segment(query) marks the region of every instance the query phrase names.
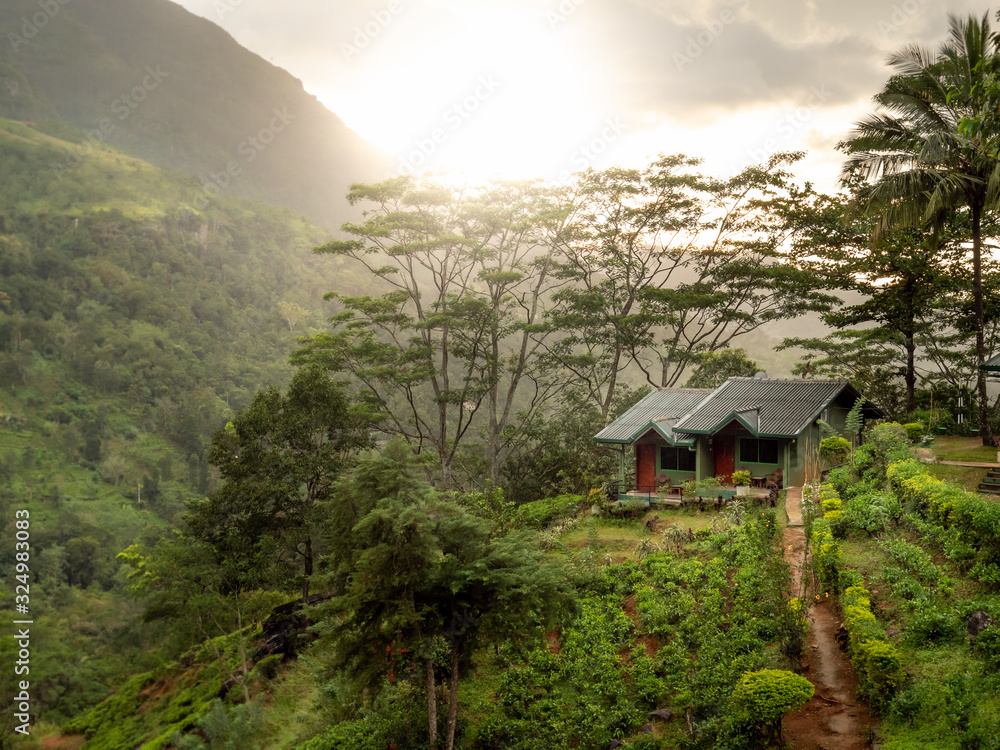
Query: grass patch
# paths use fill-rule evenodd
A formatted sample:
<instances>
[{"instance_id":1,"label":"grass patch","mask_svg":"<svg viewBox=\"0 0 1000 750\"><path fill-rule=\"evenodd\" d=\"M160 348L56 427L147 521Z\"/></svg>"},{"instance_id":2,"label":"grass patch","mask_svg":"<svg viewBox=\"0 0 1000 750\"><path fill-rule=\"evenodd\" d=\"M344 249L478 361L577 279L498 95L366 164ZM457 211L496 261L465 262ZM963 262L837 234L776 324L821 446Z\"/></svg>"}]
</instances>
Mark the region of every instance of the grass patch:
<instances>
[{"instance_id":1,"label":"grass patch","mask_svg":"<svg viewBox=\"0 0 1000 750\"><path fill-rule=\"evenodd\" d=\"M860 572L867 580L874 579L891 561L875 544L875 539L852 538L840 541L841 552L846 566ZM871 580L870 586L874 584L874 580Z\"/></svg>"},{"instance_id":2,"label":"grass patch","mask_svg":"<svg viewBox=\"0 0 1000 750\"><path fill-rule=\"evenodd\" d=\"M273 682L273 693L269 699L265 713L266 727L269 745L273 747L293 747L300 742L321 733L327 726L326 716L316 709L319 693L315 675L305 662L295 661L282 666L280 676Z\"/></svg>"},{"instance_id":3,"label":"grass patch","mask_svg":"<svg viewBox=\"0 0 1000 750\"><path fill-rule=\"evenodd\" d=\"M629 526L624 526L619 522L610 521L605 519L599 519L596 523L596 538L600 547L614 556L634 560L638 559L637 549L643 539L652 539L655 535L651 534L646 527L637 522L632 522ZM567 547L573 549L587 548L590 544L592 533L590 524L583 524L561 537L560 541Z\"/></svg>"},{"instance_id":4,"label":"grass patch","mask_svg":"<svg viewBox=\"0 0 1000 750\"><path fill-rule=\"evenodd\" d=\"M938 436L929 446L939 460L956 461L991 462L996 462L997 456L997 448L990 446L983 446L980 437Z\"/></svg>"},{"instance_id":5,"label":"grass patch","mask_svg":"<svg viewBox=\"0 0 1000 750\"><path fill-rule=\"evenodd\" d=\"M927 470L930 475L942 480L961 487L972 492L978 492L978 485L986 475L987 470L982 468L932 464L927 466ZM951 460L970 460L968 459L947 459Z\"/></svg>"}]
</instances>

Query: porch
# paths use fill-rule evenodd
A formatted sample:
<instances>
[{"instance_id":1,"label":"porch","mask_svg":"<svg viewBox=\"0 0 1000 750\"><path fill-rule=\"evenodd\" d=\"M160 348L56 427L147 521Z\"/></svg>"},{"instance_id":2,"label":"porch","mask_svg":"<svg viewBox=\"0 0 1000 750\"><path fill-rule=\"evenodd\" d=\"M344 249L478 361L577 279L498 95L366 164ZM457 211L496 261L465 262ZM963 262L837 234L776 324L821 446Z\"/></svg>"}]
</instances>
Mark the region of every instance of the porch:
<instances>
[{"instance_id":1,"label":"porch","mask_svg":"<svg viewBox=\"0 0 1000 750\"><path fill-rule=\"evenodd\" d=\"M604 488L612 504L623 505L643 504L649 507L670 506L682 506L686 504L695 504L699 505L712 504L719 506L725 505L738 495L749 500L765 499L769 497L770 491L763 487L752 486L744 488L745 492L740 493L734 485L698 489L694 495L683 495L681 486L653 485L646 485L631 483L617 483L613 482Z\"/></svg>"}]
</instances>

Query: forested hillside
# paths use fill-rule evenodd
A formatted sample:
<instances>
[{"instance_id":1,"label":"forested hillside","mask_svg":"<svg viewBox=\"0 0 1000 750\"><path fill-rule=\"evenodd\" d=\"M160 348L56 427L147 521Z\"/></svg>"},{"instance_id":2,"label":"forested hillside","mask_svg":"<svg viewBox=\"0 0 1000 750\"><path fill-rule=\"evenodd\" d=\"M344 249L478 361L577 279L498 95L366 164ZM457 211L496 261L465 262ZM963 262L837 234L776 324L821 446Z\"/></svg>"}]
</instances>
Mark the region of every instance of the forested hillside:
<instances>
[{"instance_id":1,"label":"forested hillside","mask_svg":"<svg viewBox=\"0 0 1000 750\"><path fill-rule=\"evenodd\" d=\"M8 0L0 5L0 25L6 42L0 49L0 117L35 122L43 129L79 145L77 153L88 153L108 145L158 165L194 175L212 191L220 190L294 208L330 228L347 218L342 196L351 182L379 178L385 170L382 156L304 89L299 80L244 48L219 27L166 0L81 0L53 5L55 12L41 12L45 22L40 29L30 21L41 7L32 0ZM56 176L80 163L73 151L67 151L45 168Z\"/></svg>"},{"instance_id":2,"label":"forested hillside","mask_svg":"<svg viewBox=\"0 0 1000 750\"><path fill-rule=\"evenodd\" d=\"M265 383L283 384L290 374L286 359L298 336L321 324L327 309L321 295L332 285L353 287L357 278L334 264L314 260L310 250L326 233L287 210L234 198L213 199L201 212L191 208L199 183L113 151L97 151L57 181L47 167L67 155L71 146L18 123L0 121L0 384L0 477L5 525L15 507L30 509L36 520L32 538L38 580L32 588L40 621L37 636L47 644L33 664L38 710L51 717L67 717L97 700L157 649L137 630L137 611L123 599L114 555L139 539L157 539L173 523L187 498L202 495L214 485L205 456L210 436Z\"/></svg>"}]
</instances>

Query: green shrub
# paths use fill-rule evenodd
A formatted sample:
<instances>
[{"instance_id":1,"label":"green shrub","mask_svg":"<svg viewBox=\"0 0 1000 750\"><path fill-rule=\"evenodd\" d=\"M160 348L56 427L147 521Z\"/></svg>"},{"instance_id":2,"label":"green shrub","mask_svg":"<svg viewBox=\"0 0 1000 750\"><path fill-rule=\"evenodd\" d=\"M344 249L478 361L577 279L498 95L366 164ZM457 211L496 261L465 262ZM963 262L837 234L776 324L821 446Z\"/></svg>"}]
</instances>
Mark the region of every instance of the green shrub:
<instances>
[{"instance_id":1,"label":"green shrub","mask_svg":"<svg viewBox=\"0 0 1000 750\"><path fill-rule=\"evenodd\" d=\"M912 645L920 646L932 644L937 644L957 639L961 631L961 625L953 613L946 613L931 607L917 613L910 622L905 634L906 641Z\"/></svg>"},{"instance_id":2,"label":"green shrub","mask_svg":"<svg viewBox=\"0 0 1000 750\"><path fill-rule=\"evenodd\" d=\"M845 506L842 523L847 530L853 529L867 532L870 536L885 532L902 518L903 512L902 506L893 495L883 492L874 491L855 495Z\"/></svg>"},{"instance_id":3,"label":"green shrub","mask_svg":"<svg viewBox=\"0 0 1000 750\"><path fill-rule=\"evenodd\" d=\"M879 548L897 562L901 563L906 570L922 581L936 584L944 578L940 570L933 562L930 556L922 549L901 539L886 539L879 542ZM945 581L946 585L951 581Z\"/></svg>"},{"instance_id":4,"label":"green shrub","mask_svg":"<svg viewBox=\"0 0 1000 750\"><path fill-rule=\"evenodd\" d=\"M911 687L898 693L893 700L889 708L889 714L901 721L904 721L912 726L913 720L919 713L923 705L923 697L920 692Z\"/></svg>"},{"instance_id":5,"label":"green shrub","mask_svg":"<svg viewBox=\"0 0 1000 750\"><path fill-rule=\"evenodd\" d=\"M994 626L990 626L979 633L975 640L974 649L983 659L986 667L989 671L996 672L1000 672L1000 628Z\"/></svg>"},{"instance_id":6,"label":"green shrub","mask_svg":"<svg viewBox=\"0 0 1000 750\"><path fill-rule=\"evenodd\" d=\"M926 468L914 461L892 464L887 471L890 486L904 505L929 525L953 533L949 538L958 545L953 552L960 556L974 549L975 560L966 559L962 566L971 566L970 576L1000 591L1000 505L983 497L932 477L926 473Z\"/></svg>"},{"instance_id":7,"label":"green shrub","mask_svg":"<svg viewBox=\"0 0 1000 750\"><path fill-rule=\"evenodd\" d=\"M840 539L846 537L847 527L842 523L843 513L841 510L830 510L823 517L830 525L831 532L835 538Z\"/></svg>"},{"instance_id":8,"label":"green shrub","mask_svg":"<svg viewBox=\"0 0 1000 750\"><path fill-rule=\"evenodd\" d=\"M842 464L846 461L850 454L851 448L851 443L847 440L841 437L834 436L823 439L820 444L819 453L821 459L829 466Z\"/></svg>"},{"instance_id":9,"label":"green shrub","mask_svg":"<svg viewBox=\"0 0 1000 750\"><path fill-rule=\"evenodd\" d=\"M872 709L877 713L884 713L903 684L906 677L898 650L892 645L880 640L869 640L862 643L859 650L859 657L854 664L864 693Z\"/></svg>"},{"instance_id":10,"label":"green shrub","mask_svg":"<svg viewBox=\"0 0 1000 750\"><path fill-rule=\"evenodd\" d=\"M885 633L870 610L870 594L863 584L855 583L845 588L840 600L845 619L845 626L848 636L848 653L858 675L861 690L869 704L876 713L885 712L906 677L897 648L885 641Z\"/></svg>"},{"instance_id":11,"label":"green shrub","mask_svg":"<svg viewBox=\"0 0 1000 750\"><path fill-rule=\"evenodd\" d=\"M560 519L574 514L578 505L584 498L579 495L561 495L556 497L542 499L521 505L518 509L517 513L520 523L527 528L541 529Z\"/></svg>"},{"instance_id":12,"label":"green shrub","mask_svg":"<svg viewBox=\"0 0 1000 750\"><path fill-rule=\"evenodd\" d=\"M732 481L734 485L741 486L749 486L751 478L751 472L748 470L740 470L732 472Z\"/></svg>"},{"instance_id":13,"label":"green shrub","mask_svg":"<svg viewBox=\"0 0 1000 750\"><path fill-rule=\"evenodd\" d=\"M858 571L850 569L843 569L840 573L838 581L838 587L840 591L846 591L852 587L857 586L864 588L864 579Z\"/></svg>"},{"instance_id":14,"label":"green shrub","mask_svg":"<svg viewBox=\"0 0 1000 750\"><path fill-rule=\"evenodd\" d=\"M814 691L813 685L803 677L788 671L769 669L764 669L753 672L745 673L732 693L732 702L738 712L751 721L775 730L780 724L782 714L799 708L812 698Z\"/></svg>"},{"instance_id":15,"label":"green shrub","mask_svg":"<svg viewBox=\"0 0 1000 750\"><path fill-rule=\"evenodd\" d=\"M824 518L813 521L811 541L813 552L813 560L816 573L822 583L825 590L836 591L841 567L841 555L839 546L834 539L833 530L829 521Z\"/></svg>"},{"instance_id":16,"label":"green shrub","mask_svg":"<svg viewBox=\"0 0 1000 750\"><path fill-rule=\"evenodd\" d=\"M425 750L428 740L426 704L421 685L402 680L384 690L372 703L361 708L353 719L336 723L321 734L296 746L296 750L383 750L393 744L396 750ZM443 730L443 722L439 722L439 732Z\"/></svg>"},{"instance_id":17,"label":"green shrub","mask_svg":"<svg viewBox=\"0 0 1000 750\"><path fill-rule=\"evenodd\" d=\"M841 499L834 497L822 500L822 507L825 512L834 511L839 511L842 507Z\"/></svg>"},{"instance_id":18,"label":"green shrub","mask_svg":"<svg viewBox=\"0 0 1000 750\"><path fill-rule=\"evenodd\" d=\"M919 422L913 422L903 425L903 426L907 436L911 443L919 443L925 433L925 426Z\"/></svg>"},{"instance_id":19,"label":"green shrub","mask_svg":"<svg viewBox=\"0 0 1000 750\"><path fill-rule=\"evenodd\" d=\"M885 423L874 426L866 435L865 443L855 451L854 460L856 473L863 480L873 482L877 485L884 484L888 467L895 462L913 458L909 439L903 426L897 423Z\"/></svg>"}]
</instances>

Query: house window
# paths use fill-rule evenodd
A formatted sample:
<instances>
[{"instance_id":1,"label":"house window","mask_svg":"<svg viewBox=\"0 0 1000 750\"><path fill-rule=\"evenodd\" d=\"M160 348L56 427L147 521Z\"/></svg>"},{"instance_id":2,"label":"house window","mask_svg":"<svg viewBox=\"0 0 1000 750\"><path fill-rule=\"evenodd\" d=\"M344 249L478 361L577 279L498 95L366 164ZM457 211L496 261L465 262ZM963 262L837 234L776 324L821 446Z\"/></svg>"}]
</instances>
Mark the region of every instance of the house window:
<instances>
[{"instance_id":1,"label":"house window","mask_svg":"<svg viewBox=\"0 0 1000 750\"><path fill-rule=\"evenodd\" d=\"M740 460L745 463L753 463L774 464L778 464L778 441L773 439L740 438Z\"/></svg>"},{"instance_id":2,"label":"house window","mask_svg":"<svg viewBox=\"0 0 1000 750\"><path fill-rule=\"evenodd\" d=\"M687 471L694 472L696 469L696 461L695 452L683 447L660 447L660 471Z\"/></svg>"}]
</instances>

